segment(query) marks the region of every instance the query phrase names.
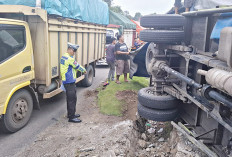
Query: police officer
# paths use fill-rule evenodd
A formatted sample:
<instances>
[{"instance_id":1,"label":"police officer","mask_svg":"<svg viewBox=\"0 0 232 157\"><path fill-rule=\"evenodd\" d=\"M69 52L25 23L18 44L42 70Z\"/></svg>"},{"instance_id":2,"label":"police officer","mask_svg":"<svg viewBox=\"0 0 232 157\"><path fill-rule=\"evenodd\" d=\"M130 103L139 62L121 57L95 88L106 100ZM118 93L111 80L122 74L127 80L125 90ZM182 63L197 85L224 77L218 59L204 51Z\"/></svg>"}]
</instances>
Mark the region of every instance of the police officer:
<instances>
[{"instance_id":1,"label":"police officer","mask_svg":"<svg viewBox=\"0 0 232 157\"><path fill-rule=\"evenodd\" d=\"M68 43L68 48L67 53L66 53L61 57L60 64L60 70L63 84L66 91L67 107L69 122L78 123L82 122L81 121L81 120L77 118L81 116L78 114L75 115L76 109L76 103L77 99L76 94L76 87L75 85L77 70L85 74L86 73L86 69L84 68L75 61L74 56L77 51L77 49L80 47L77 45L73 45L75 44Z\"/></svg>"}]
</instances>

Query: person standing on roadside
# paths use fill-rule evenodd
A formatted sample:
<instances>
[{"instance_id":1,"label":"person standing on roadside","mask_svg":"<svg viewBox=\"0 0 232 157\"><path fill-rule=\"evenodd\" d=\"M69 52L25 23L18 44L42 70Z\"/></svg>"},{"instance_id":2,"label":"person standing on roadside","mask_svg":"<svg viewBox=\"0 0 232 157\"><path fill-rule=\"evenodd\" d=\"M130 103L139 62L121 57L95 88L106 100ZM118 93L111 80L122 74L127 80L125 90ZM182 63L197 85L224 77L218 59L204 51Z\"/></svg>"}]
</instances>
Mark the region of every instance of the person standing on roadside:
<instances>
[{"instance_id":1,"label":"person standing on roadside","mask_svg":"<svg viewBox=\"0 0 232 157\"><path fill-rule=\"evenodd\" d=\"M137 50L141 45L141 44L138 38L135 38L134 45L136 49Z\"/></svg>"},{"instance_id":2,"label":"person standing on roadside","mask_svg":"<svg viewBox=\"0 0 232 157\"><path fill-rule=\"evenodd\" d=\"M81 120L77 118L81 116L78 114L75 115L76 109L76 103L77 99L76 92L76 84L75 86L77 70L85 74L86 73L86 69L77 63L74 58L75 53L76 53L79 46L68 43L68 48L67 53L66 53L61 57L60 64L60 70L62 81L63 84L66 92L67 107L69 122L78 123L82 122L81 121Z\"/></svg>"},{"instance_id":3,"label":"person standing on roadside","mask_svg":"<svg viewBox=\"0 0 232 157\"><path fill-rule=\"evenodd\" d=\"M109 64L110 69L108 75L108 81L114 81L115 73L115 50L116 38L111 38L111 44L107 46L106 51L106 59L108 66Z\"/></svg>"},{"instance_id":4,"label":"person standing on roadside","mask_svg":"<svg viewBox=\"0 0 232 157\"><path fill-rule=\"evenodd\" d=\"M120 75L124 74L124 81L127 82L128 82L127 77L128 72L129 74L129 53L127 45L124 42L124 37L123 35L119 35L117 36L118 42L118 44L117 42L115 46L116 60L116 76L117 74L116 83L119 84L120 84L119 77L120 79Z\"/></svg>"},{"instance_id":5,"label":"person standing on roadside","mask_svg":"<svg viewBox=\"0 0 232 157\"><path fill-rule=\"evenodd\" d=\"M189 12L191 7L194 5L195 1L196 0L184 0L184 2L185 12ZM181 1L182 0L175 0L175 5L174 3L175 9L175 14L179 14L179 8L182 6Z\"/></svg>"}]
</instances>

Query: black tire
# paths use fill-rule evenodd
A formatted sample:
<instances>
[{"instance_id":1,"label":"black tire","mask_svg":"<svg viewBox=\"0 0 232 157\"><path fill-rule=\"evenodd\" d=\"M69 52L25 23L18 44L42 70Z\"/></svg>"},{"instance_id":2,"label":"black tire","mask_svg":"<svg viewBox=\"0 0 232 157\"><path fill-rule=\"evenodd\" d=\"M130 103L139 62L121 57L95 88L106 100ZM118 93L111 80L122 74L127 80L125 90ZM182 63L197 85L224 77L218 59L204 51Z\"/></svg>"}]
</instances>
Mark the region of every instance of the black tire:
<instances>
[{"instance_id":1,"label":"black tire","mask_svg":"<svg viewBox=\"0 0 232 157\"><path fill-rule=\"evenodd\" d=\"M185 17L180 15L165 14L161 15L157 14L158 15L150 15L141 17L141 22L140 20L141 26L142 26L146 28L174 28L183 27L185 23Z\"/></svg>"},{"instance_id":2,"label":"black tire","mask_svg":"<svg viewBox=\"0 0 232 157\"><path fill-rule=\"evenodd\" d=\"M90 87L92 85L93 81L94 74L94 70L92 65L89 65L86 70L88 72L85 74L85 78L81 81L81 85L84 87Z\"/></svg>"},{"instance_id":3,"label":"black tire","mask_svg":"<svg viewBox=\"0 0 232 157\"><path fill-rule=\"evenodd\" d=\"M147 29L149 30L142 30L140 33L140 38L142 41L149 42L153 42L157 44L172 44L179 43L184 40L184 31L170 30L153 30Z\"/></svg>"},{"instance_id":4,"label":"black tire","mask_svg":"<svg viewBox=\"0 0 232 157\"><path fill-rule=\"evenodd\" d=\"M152 109L145 107L138 103L138 112L140 116L148 120L158 121L161 122L172 121L177 119L179 115L179 111L176 107L176 109L164 110L160 110Z\"/></svg>"},{"instance_id":5,"label":"black tire","mask_svg":"<svg viewBox=\"0 0 232 157\"><path fill-rule=\"evenodd\" d=\"M7 108L6 113L3 117L1 121L1 131L5 132L6 133L13 133L23 128L28 122L31 116L31 115L33 108L33 100L31 94L26 90L22 89L14 94L10 100Z\"/></svg>"},{"instance_id":6,"label":"black tire","mask_svg":"<svg viewBox=\"0 0 232 157\"><path fill-rule=\"evenodd\" d=\"M162 109L160 110L167 109L172 109L177 108L180 103L180 101L176 98L170 95L167 95L157 96L153 94L154 88L152 87L148 87L146 88L140 89L138 93L138 100L140 104L146 107L154 109Z\"/></svg>"}]
</instances>

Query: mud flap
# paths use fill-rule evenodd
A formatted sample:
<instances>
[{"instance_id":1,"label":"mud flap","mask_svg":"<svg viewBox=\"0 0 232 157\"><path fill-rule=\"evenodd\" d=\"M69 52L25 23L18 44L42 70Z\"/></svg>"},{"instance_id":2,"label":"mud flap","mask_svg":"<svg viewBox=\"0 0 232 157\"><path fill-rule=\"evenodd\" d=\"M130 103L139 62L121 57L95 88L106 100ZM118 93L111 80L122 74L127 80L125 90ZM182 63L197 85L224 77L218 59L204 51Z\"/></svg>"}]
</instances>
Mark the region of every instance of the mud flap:
<instances>
[{"instance_id":1,"label":"mud flap","mask_svg":"<svg viewBox=\"0 0 232 157\"><path fill-rule=\"evenodd\" d=\"M37 110L40 110L40 106L38 94L39 93L35 92L35 89L34 91L33 87L29 86L30 88L33 100L33 108Z\"/></svg>"}]
</instances>

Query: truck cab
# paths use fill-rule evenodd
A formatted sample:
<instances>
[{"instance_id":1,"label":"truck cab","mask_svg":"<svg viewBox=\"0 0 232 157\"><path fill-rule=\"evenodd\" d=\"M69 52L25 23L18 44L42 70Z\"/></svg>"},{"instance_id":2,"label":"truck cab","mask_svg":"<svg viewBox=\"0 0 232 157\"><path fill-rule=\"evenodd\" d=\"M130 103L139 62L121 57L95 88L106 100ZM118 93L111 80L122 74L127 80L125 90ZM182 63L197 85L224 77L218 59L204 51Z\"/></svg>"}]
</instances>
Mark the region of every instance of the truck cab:
<instances>
[{"instance_id":1,"label":"truck cab","mask_svg":"<svg viewBox=\"0 0 232 157\"><path fill-rule=\"evenodd\" d=\"M0 115L4 117L11 117L4 120L9 120L9 125L5 125L6 129L14 130L12 125L16 125L19 127L26 124L29 117L32 111L33 105L33 100L31 94L26 90L23 89L28 87L34 79L34 70L33 53L31 37L29 28L27 23L23 21L1 18L0 19L0 80L0 88L1 86L0 95Z\"/></svg>"}]
</instances>

